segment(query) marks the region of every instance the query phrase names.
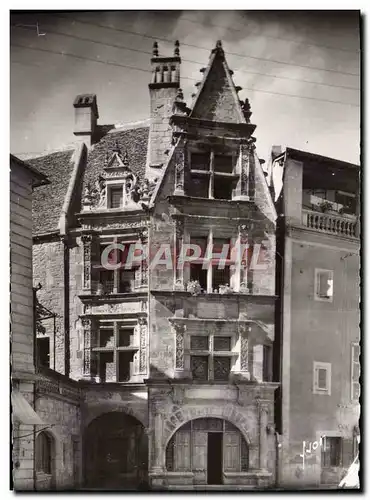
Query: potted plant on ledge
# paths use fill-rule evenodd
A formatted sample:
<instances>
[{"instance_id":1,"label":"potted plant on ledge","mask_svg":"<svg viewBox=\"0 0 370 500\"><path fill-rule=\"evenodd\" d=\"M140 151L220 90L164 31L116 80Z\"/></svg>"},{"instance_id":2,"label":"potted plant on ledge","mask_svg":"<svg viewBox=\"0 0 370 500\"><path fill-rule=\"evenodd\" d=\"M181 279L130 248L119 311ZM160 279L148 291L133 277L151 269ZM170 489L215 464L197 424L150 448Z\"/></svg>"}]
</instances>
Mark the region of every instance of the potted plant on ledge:
<instances>
[{"instance_id":1,"label":"potted plant on ledge","mask_svg":"<svg viewBox=\"0 0 370 500\"><path fill-rule=\"evenodd\" d=\"M322 212L325 213L333 210L333 204L330 202L326 200L325 200L319 204L319 207Z\"/></svg>"},{"instance_id":2,"label":"potted plant on ledge","mask_svg":"<svg viewBox=\"0 0 370 500\"><path fill-rule=\"evenodd\" d=\"M195 280L192 280L187 283L187 285L186 290L192 294L194 296L195 296L199 295L202 291L199 281Z\"/></svg>"}]
</instances>

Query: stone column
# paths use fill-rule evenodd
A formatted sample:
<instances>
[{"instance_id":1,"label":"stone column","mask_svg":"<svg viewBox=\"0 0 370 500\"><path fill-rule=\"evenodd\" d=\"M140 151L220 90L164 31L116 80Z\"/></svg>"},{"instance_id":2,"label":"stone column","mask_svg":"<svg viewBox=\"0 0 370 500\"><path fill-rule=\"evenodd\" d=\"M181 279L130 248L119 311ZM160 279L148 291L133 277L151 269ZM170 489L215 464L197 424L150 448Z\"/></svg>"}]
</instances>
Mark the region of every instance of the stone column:
<instances>
[{"instance_id":1,"label":"stone column","mask_svg":"<svg viewBox=\"0 0 370 500\"><path fill-rule=\"evenodd\" d=\"M135 274L135 287L139 288L147 288L148 284L148 263L149 255L146 254L149 252L145 252L144 248L149 249L147 248L148 242L147 240L148 236L148 231L149 230L145 229L139 232L139 242L146 258L140 262L140 265Z\"/></svg>"},{"instance_id":2,"label":"stone column","mask_svg":"<svg viewBox=\"0 0 370 500\"><path fill-rule=\"evenodd\" d=\"M161 401L153 401L151 404L153 413L154 421L154 436L152 438L152 446L154 452L152 456L152 472L157 473L163 472L165 468L165 454L163 448L163 417L161 411Z\"/></svg>"}]
</instances>

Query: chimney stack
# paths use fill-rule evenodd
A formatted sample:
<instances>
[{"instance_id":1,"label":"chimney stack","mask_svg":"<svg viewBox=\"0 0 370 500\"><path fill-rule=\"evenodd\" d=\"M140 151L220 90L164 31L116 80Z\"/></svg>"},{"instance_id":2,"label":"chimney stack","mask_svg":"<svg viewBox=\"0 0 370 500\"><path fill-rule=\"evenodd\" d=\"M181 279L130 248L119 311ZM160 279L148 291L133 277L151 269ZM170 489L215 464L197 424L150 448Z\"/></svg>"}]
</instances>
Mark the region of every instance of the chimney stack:
<instances>
[{"instance_id":1,"label":"chimney stack","mask_svg":"<svg viewBox=\"0 0 370 500\"><path fill-rule=\"evenodd\" d=\"M76 136L89 147L94 143L95 134L97 127L97 121L99 117L97 103L97 99L95 94L84 94L76 96L73 105L75 109L75 120L74 135Z\"/></svg>"},{"instance_id":2,"label":"chimney stack","mask_svg":"<svg viewBox=\"0 0 370 500\"><path fill-rule=\"evenodd\" d=\"M149 145L149 151L147 173L147 177L158 176L158 172L162 167L168 158L164 152L171 147L172 129L170 123L170 119L174 111L173 107L180 84L180 66L181 62L180 53L180 45L177 40L174 45L174 51L173 56L162 56L159 54L158 43L154 41L153 48L153 54L151 60L152 77L149 85L150 99L150 122Z\"/></svg>"}]
</instances>

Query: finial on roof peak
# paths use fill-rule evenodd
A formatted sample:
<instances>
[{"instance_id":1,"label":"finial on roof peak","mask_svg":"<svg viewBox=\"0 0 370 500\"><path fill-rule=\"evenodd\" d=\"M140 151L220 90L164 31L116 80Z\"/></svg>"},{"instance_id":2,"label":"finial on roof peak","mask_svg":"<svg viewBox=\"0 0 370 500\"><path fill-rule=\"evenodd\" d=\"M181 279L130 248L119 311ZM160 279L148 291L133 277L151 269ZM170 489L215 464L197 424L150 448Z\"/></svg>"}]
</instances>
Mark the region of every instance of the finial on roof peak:
<instances>
[{"instance_id":1,"label":"finial on roof peak","mask_svg":"<svg viewBox=\"0 0 370 500\"><path fill-rule=\"evenodd\" d=\"M124 166L128 166L129 162L128 157L128 153L126 149L125 151L122 159Z\"/></svg>"},{"instance_id":2,"label":"finial on roof peak","mask_svg":"<svg viewBox=\"0 0 370 500\"><path fill-rule=\"evenodd\" d=\"M180 44L178 40L176 40L174 44L174 56L179 56L180 54Z\"/></svg>"},{"instance_id":3,"label":"finial on roof peak","mask_svg":"<svg viewBox=\"0 0 370 500\"><path fill-rule=\"evenodd\" d=\"M221 40L217 40L215 48L212 50L212 54L217 53L223 56L224 54L223 47L222 49L222 44Z\"/></svg>"},{"instance_id":4,"label":"finial on roof peak","mask_svg":"<svg viewBox=\"0 0 370 500\"><path fill-rule=\"evenodd\" d=\"M159 55L158 47L158 43L155 41L153 44L153 49L152 54L155 58L156 57Z\"/></svg>"}]
</instances>

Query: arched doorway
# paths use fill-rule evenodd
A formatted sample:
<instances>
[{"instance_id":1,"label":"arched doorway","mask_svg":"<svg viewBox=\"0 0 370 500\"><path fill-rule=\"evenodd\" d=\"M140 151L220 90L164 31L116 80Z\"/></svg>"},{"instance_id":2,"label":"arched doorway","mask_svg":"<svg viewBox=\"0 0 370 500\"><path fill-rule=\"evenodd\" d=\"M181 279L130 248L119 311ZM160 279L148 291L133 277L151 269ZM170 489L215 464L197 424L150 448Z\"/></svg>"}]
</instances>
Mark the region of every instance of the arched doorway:
<instances>
[{"instance_id":1,"label":"arched doorway","mask_svg":"<svg viewBox=\"0 0 370 500\"><path fill-rule=\"evenodd\" d=\"M178 429L167 444L166 451L166 470L173 472L191 472L195 473L200 484L223 484L225 473L235 473L248 471L249 465L249 452L247 443L239 430L230 422L216 418L200 418L188 422Z\"/></svg>"},{"instance_id":2,"label":"arched doorway","mask_svg":"<svg viewBox=\"0 0 370 500\"><path fill-rule=\"evenodd\" d=\"M135 418L120 412L113 412L102 415L91 422L86 431L85 438L85 483L87 487L102 489L138 489L144 486L147 480L147 460L148 450L147 437L143 425Z\"/></svg>"}]
</instances>

